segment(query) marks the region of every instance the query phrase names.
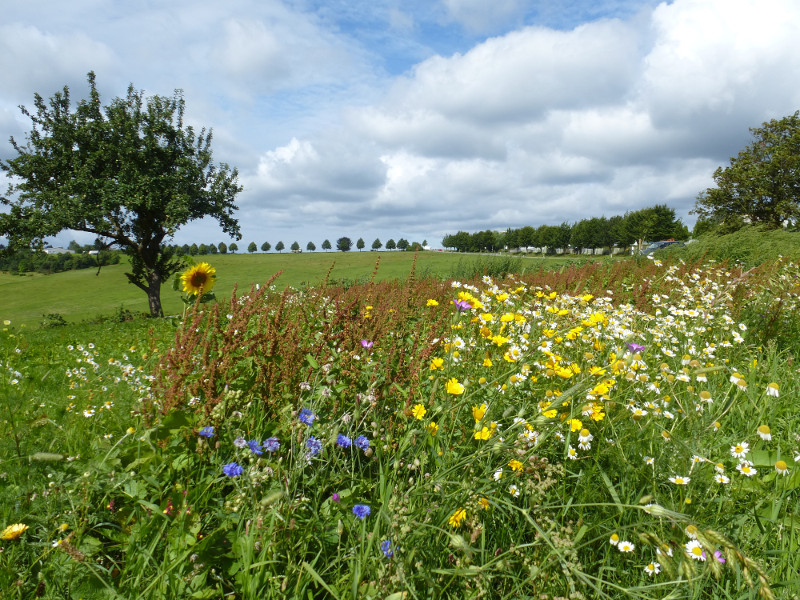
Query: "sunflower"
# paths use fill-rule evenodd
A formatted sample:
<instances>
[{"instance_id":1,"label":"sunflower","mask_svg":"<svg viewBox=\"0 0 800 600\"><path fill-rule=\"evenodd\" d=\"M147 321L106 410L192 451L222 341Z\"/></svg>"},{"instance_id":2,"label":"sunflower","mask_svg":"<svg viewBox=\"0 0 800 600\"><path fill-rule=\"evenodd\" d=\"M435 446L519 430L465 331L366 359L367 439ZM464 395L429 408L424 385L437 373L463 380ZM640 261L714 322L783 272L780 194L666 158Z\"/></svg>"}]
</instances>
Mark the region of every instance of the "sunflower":
<instances>
[{"instance_id":1,"label":"sunflower","mask_svg":"<svg viewBox=\"0 0 800 600\"><path fill-rule=\"evenodd\" d=\"M183 291L191 295L201 295L210 291L213 287L216 281L216 270L207 263L204 262L193 266L184 272L180 278L183 285Z\"/></svg>"},{"instance_id":2,"label":"sunflower","mask_svg":"<svg viewBox=\"0 0 800 600\"><path fill-rule=\"evenodd\" d=\"M22 523L18 523L7 526L0 534L0 539L5 540L14 540L19 538L28 528L28 526Z\"/></svg>"}]
</instances>

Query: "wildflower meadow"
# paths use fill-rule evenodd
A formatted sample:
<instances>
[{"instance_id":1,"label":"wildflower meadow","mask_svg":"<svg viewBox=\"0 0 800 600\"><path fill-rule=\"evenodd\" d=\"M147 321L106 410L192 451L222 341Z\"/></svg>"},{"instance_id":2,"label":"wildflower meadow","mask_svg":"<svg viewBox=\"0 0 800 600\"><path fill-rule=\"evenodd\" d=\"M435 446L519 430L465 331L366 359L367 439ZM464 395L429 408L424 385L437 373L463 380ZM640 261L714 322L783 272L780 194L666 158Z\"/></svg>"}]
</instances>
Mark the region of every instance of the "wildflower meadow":
<instances>
[{"instance_id":1,"label":"wildflower meadow","mask_svg":"<svg viewBox=\"0 0 800 600\"><path fill-rule=\"evenodd\" d=\"M756 266L674 258L638 258L515 275L448 280L431 277L280 290L268 282L224 299L208 296L215 269L206 263L183 275L183 292L197 300L179 317L34 331L4 321L0 335L0 408L4 430L0 467L0 588L3 598L506 598L569 599L620 598L798 598L800 587L800 416L799 412L800 264L780 257Z\"/></svg>"}]
</instances>

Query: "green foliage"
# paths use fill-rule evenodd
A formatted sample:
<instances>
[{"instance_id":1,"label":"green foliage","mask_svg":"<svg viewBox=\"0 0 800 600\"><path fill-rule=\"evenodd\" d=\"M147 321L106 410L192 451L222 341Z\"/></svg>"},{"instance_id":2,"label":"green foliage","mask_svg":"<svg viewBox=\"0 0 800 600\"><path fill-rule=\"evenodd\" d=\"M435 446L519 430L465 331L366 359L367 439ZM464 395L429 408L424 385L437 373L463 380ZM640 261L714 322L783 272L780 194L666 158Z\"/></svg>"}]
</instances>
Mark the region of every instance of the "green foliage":
<instances>
[{"instance_id":1,"label":"green foliage","mask_svg":"<svg viewBox=\"0 0 800 600\"><path fill-rule=\"evenodd\" d=\"M794 259L800 257L800 232L769 228L764 226L743 225L732 233L720 234L718 230L710 232L684 247L678 248L671 248L666 252L677 257L684 257L690 260L697 260L703 256L721 262L735 263L748 268L771 262L780 256Z\"/></svg>"},{"instance_id":2,"label":"green foliage","mask_svg":"<svg viewBox=\"0 0 800 600\"><path fill-rule=\"evenodd\" d=\"M67 252L56 254L48 254L43 252L26 249L22 249L0 255L0 270L19 274L35 272L45 274L61 272L78 269L97 268L110 265L120 264L120 252L103 250L91 255L84 253L78 254Z\"/></svg>"},{"instance_id":3,"label":"green foliage","mask_svg":"<svg viewBox=\"0 0 800 600\"><path fill-rule=\"evenodd\" d=\"M296 241L294 241L291 246L291 250L295 252L299 251L300 249L300 244Z\"/></svg>"},{"instance_id":4,"label":"green foliage","mask_svg":"<svg viewBox=\"0 0 800 600\"><path fill-rule=\"evenodd\" d=\"M716 187L707 189L698 196L695 212L702 218L711 218L729 225L725 233L735 229L744 220L753 224L762 224L770 228L779 228L785 222L796 223L800 212L800 111L792 115L763 123L761 127L751 129L754 140L735 157L731 158L729 167L719 167L714 174Z\"/></svg>"},{"instance_id":5,"label":"green foliage","mask_svg":"<svg viewBox=\"0 0 800 600\"><path fill-rule=\"evenodd\" d=\"M336 244L337 250L343 252L347 252L351 250L353 244L349 237L342 237L337 240Z\"/></svg>"},{"instance_id":6,"label":"green foliage","mask_svg":"<svg viewBox=\"0 0 800 600\"><path fill-rule=\"evenodd\" d=\"M280 241L275 245L275 250L279 251L277 252L282 252L283 248L284 250L285 248L284 242Z\"/></svg>"},{"instance_id":7,"label":"green foliage","mask_svg":"<svg viewBox=\"0 0 800 600\"><path fill-rule=\"evenodd\" d=\"M322 244L322 249L328 251L329 249L330 251L332 247L330 241L327 239L325 239Z\"/></svg>"},{"instance_id":8,"label":"green foliage","mask_svg":"<svg viewBox=\"0 0 800 600\"><path fill-rule=\"evenodd\" d=\"M316 249L316 248L315 244L311 241L309 241L306 247L307 250L311 252L315 251Z\"/></svg>"},{"instance_id":9,"label":"green foliage","mask_svg":"<svg viewBox=\"0 0 800 600\"><path fill-rule=\"evenodd\" d=\"M225 232L238 236L238 224L233 216L235 195L241 190L236 169L212 164L211 133L203 130L198 134L183 122L185 103L179 91L173 97L149 96L129 86L126 98L115 98L108 106L102 107L93 72L88 74L90 98L79 101L73 111L67 86L47 101L35 94L35 111L21 110L33 123L24 145L10 140L18 156L0 163L0 167L12 178L12 197L1 200L10 210L0 215L0 233L8 238L10 249L40 246L45 238L67 229L94 233L107 248L116 244L130 257L129 281L147 293L151 315L161 316L160 286L183 265L165 243L183 224L209 215L218 221Z\"/></svg>"},{"instance_id":10,"label":"green foliage","mask_svg":"<svg viewBox=\"0 0 800 600\"><path fill-rule=\"evenodd\" d=\"M247 249L249 253L253 253L257 251L259 249L258 248L255 242L250 242L250 243L247 248Z\"/></svg>"},{"instance_id":11,"label":"green foliage","mask_svg":"<svg viewBox=\"0 0 800 600\"><path fill-rule=\"evenodd\" d=\"M263 252L267 252L270 250L271 246L271 244L267 241L266 241L261 245L261 249Z\"/></svg>"},{"instance_id":12,"label":"green foliage","mask_svg":"<svg viewBox=\"0 0 800 600\"><path fill-rule=\"evenodd\" d=\"M389 250L393 250L397 248L395 241L391 238L387 241L386 245L386 249Z\"/></svg>"},{"instance_id":13,"label":"green foliage","mask_svg":"<svg viewBox=\"0 0 800 600\"><path fill-rule=\"evenodd\" d=\"M6 324L0 332L0 413L7 435L0 437L3 483L0 487L0 526L23 522L29 528L18 539L0 542L0 587L8 597L277 598L524 597L663 598L666 589L675 598L791 597L798 570L796 433L797 353L773 343L761 346L760 331L738 325L741 315L781 312L782 326L798 328L798 264L779 260L747 273L733 266L630 260L576 264L559 270L451 283L421 279L280 292L263 285L175 326L171 320L82 325L27 332ZM740 473L730 448L748 442L753 477ZM694 535L707 560L693 560L685 550ZM227 477L223 468L235 462L244 468L240 476ZM357 504L371 507L363 521L352 512ZM631 553L609 543L614 537L632 544ZM661 574L648 576L644 567L659 562ZM770 425L770 440L756 433L757 425ZM312 437L322 445L319 454L310 455ZM273 437L281 444L269 452L264 443ZM472 307L461 311L451 303L457 298ZM669 480L676 475L691 479L681 486ZM776 471L778 460L787 463L788 475ZM370 447L354 444L363 435Z\"/></svg>"},{"instance_id":14,"label":"green foliage","mask_svg":"<svg viewBox=\"0 0 800 600\"><path fill-rule=\"evenodd\" d=\"M365 248L365 243L363 239L364 238L359 238L356 243L356 246L359 251L363 250L364 246Z\"/></svg>"}]
</instances>

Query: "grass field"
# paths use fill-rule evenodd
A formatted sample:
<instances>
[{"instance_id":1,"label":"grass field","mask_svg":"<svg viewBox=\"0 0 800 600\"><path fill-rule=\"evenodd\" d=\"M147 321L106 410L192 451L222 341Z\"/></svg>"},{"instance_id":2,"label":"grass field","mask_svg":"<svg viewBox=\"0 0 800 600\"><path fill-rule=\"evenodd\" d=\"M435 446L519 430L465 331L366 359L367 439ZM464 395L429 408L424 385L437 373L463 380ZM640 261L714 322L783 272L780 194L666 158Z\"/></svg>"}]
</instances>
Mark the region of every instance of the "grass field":
<instances>
[{"instance_id":1,"label":"grass field","mask_svg":"<svg viewBox=\"0 0 800 600\"><path fill-rule=\"evenodd\" d=\"M505 278L407 279L411 255L392 255L401 280L246 294L188 319L79 322L56 328L25 327L0 314L0 597L17 599L332 598L644 599L796 599L800 583L800 420L796 408L800 327L800 269L795 261L775 261L748 272L724 264L638 259ZM310 268L292 270L293 283L324 276L335 256L344 280L370 276L375 255L210 257L225 291L237 280L265 279L267 264ZM37 283L42 313L77 308L126 287L122 273L107 270L95 288L78 293L88 272L18 279L11 283L31 302ZM459 256L420 257L416 271L429 267L459 272ZM102 311L100 304L84 308L90 316Z\"/></svg>"},{"instance_id":2,"label":"grass field","mask_svg":"<svg viewBox=\"0 0 800 600\"><path fill-rule=\"evenodd\" d=\"M40 325L43 315L58 313L69 323L110 315L122 309L137 313L147 311L147 299L144 293L128 282L124 274L129 266L125 263L102 268L99 273L94 269L79 270L49 275L36 274L21 276L0 273L0 317L28 327ZM217 269L218 277L215 293L220 299L229 297L236 283L241 292L249 289L252 284L262 284L276 273L283 272L274 284L279 287L319 284L328 276L331 282L369 281L379 259L380 265L375 276L376 281L405 279L410 275L415 254L407 252L372 252L326 253L318 252L297 254L222 254L194 257L197 262L206 261ZM508 257L480 257L439 252L423 252L416 255L416 277L433 277L464 276L475 268L495 262L508 263ZM559 268L565 265L586 262L581 258L535 258L513 261L519 269ZM183 303L170 282L162 286L162 302L165 314L179 314L183 309Z\"/></svg>"}]
</instances>

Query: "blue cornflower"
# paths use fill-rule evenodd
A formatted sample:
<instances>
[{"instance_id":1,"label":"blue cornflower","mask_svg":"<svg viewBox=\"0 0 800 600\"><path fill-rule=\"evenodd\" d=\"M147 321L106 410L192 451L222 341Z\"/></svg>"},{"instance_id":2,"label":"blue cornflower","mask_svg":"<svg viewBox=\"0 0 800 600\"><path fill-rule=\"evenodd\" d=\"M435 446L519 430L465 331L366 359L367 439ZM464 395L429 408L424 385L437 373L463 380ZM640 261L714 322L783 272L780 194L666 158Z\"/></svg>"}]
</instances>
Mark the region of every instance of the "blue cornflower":
<instances>
[{"instance_id":1,"label":"blue cornflower","mask_svg":"<svg viewBox=\"0 0 800 600\"><path fill-rule=\"evenodd\" d=\"M370 446L370 442L368 438L362 435L356 438L355 442L356 446L362 450L366 451Z\"/></svg>"},{"instance_id":2,"label":"blue cornflower","mask_svg":"<svg viewBox=\"0 0 800 600\"><path fill-rule=\"evenodd\" d=\"M248 440L247 444L249 448L254 454L259 455L263 454L260 443L256 440Z\"/></svg>"},{"instance_id":3,"label":"blue cornflower","mask_svg":"<svg viewBox=\"0 0 800 600\"><path fill-rule=\"evenodd\" d=\"M312 436L307 440L306 445L312 456L316 456L321 452L322 448L322 442L316 438Z\"/></svg>"},{"instance_id":4,"label":"blue cornflower","mask_svg":"<svg viewBox=\"0 0 800 600\"><path fill-rule=\"evenodd\" d=\"M214 427L210 426L206 426L208 427L204 427L199 430L198 435L202 436L203 437L209 438L213 437L214 433Z\"/></svg>"},{"instance_id":5,"label":"blue cornflower","mask_svg":"<svg viewBox=\"0 0 800 600\"><path fill-rule=\"evenodd\" d=\"M359 504L354 505L352 510L354 515L360 519L364 519L371 514L371 508L367 505Z\"/></svg>"},{"instance_id":6,"label":"blue cornflower","mask_svg":"<svg viewBox=\"0 0 800 600\"><path fill-rule=\"evenodd\" d=\"M350 438L345 435L339 434L337 438L336 444L342 448L349 448L352 442Z\"/></svg>"},{"instance_id":7,"label":"blue cornflower","mask_svg":"<svg viewBox=\"0 0 800 600\"><path fill-rule=\"evenodd\" d=\"M276 452L280 447L280 443L277 437L271 437L263 442L263 448L271 453Z\"/></svg>"},{"instance_id":8,"label":"blue cornflower","mask_svg":"<svg viewBox=\"0 0 800 600\"><path fill-rule=\"evenodd\" d=\"M302 408L298 415L299 420L304 424L308 426L311 426L316 418L316 416L310 409Z\"/></svg>"},{"instance_id":9,"label":"blue cornflower","mask_svg":"<svg viewBox=\"0 0 800 600\"><path fill-rule=\"evenodd\" d=\"M245 471L242 467L235 462L231 462L223 466L222 470L225 475L229 477L236 477L241 475Z\"/></svg>"},{"instance_id":10,"label":"blue cornflower","mask_svg":"<svg viewBox=\"0 0 800 600\"><path fill-rule=\"evenodd\" d=\"M388 540L381 541L380 548L386 557L387 558L392 558L393 556L392 544L390 540L386 539Z\"/></svg>"}]
</instances>

